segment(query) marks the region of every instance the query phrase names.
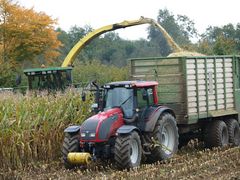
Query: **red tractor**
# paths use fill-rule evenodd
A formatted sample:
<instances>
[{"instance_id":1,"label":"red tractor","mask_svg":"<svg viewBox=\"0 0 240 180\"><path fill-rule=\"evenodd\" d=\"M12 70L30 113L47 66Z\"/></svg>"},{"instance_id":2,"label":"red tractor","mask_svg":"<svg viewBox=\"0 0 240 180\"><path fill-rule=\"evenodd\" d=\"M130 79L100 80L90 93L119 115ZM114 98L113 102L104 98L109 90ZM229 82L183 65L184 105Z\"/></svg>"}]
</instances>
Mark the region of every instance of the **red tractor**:
<instances>
[{"instance_id":1,"label":"red tractor","mask_svg":"<svg viewBox=\"0 0 240 180\"><path fill-rule=\"evenodd\" d=\"M178 150L178 141L179 135L174 112L169 108L158 104L157 88L158 83L154 81L124 81L120 82L114 82L104 85L103 99L100 110L97 114L84 121L81 126L70 126L64 130L65 136L62 149L64 164L66 168L70 169L80 164L88 164L90 161L98 159L110 159L114 161L118 168L132 168L140 165L141 161L153 162L171 157Z\"/></svg>"}]
</instances>

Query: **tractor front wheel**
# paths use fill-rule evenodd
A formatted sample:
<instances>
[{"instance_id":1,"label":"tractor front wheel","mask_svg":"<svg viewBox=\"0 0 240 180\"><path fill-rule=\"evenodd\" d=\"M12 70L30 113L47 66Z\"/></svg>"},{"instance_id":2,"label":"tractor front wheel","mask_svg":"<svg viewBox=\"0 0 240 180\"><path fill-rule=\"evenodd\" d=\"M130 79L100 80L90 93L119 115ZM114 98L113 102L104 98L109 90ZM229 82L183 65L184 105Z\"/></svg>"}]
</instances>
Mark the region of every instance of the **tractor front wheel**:
<instances>
[{"instance_id":1,"label":"tractor front wheel","mask_svg":"<svg viewBox=\"0 0 240 180\"><path fill-rule=\"evenodd\" d=\"M141 145L141 141L139 136L137 132L134 131L129 134L120 134L116 139L115 146L114 159L118 168L121 169L127 168L127 169L139 166L141 161L142 150Z\"/></svg>"},{"instance_id":2,"label":"tractor front wheel","mask_svg":"<svg viewBox=\"0 0 240 180\"><path fill-rule=\"evenodd\" d=\"M68 158L68 153L73 152L78 152L80 151L79 138L79 134L76 134L66 133L64 139L62 149L62 154L65 168L70 169L74 168L76 166L72 164L68 161L67 156Z\"/></svg>"}]
</instances>

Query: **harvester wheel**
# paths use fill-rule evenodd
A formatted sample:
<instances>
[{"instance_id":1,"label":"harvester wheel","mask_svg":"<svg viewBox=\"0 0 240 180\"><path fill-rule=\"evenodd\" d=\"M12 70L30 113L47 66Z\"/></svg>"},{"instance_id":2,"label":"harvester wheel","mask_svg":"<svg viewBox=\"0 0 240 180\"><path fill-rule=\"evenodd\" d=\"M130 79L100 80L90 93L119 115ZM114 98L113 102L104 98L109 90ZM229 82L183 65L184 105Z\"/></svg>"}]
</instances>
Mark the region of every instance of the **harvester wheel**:
<instances>
[{"instance_id":1,"label":"harvester wheel","mask_svg":"<svg viewBox=\"0 0 240 180\"><path fill-rule=\"evenodd\" d=\"M134 131L129 134L123 135L120 134L116 139L115 146L114 159L118 168L121 169L127 168L127 169L139 166L141 161L142 150L141 145L141 141L139 136L137 132Z\"/></svg>"},{"instance_id":2,"label":"harvester wheel","mask_svg":"<svg viewBox=\"0 0 240 180\"><path fill-rule=\"evenodd\" d=\"M228 145L229 138L228 135L228 130L227 126L225 122L221 120L213 120L210 124L209 122L209 126L206 127L205 140L206 147L210 148L217 147L222 147Z\"/></svg>"},{"instance_id":3,"label":"harvester wheel","mask_svg":"<svg viewBox=\"0 0 240 180\"><path fill-rule=\"evenodd\" d=\"M171 157L176 153L178 149L179 139L178 129L177 127L175 118L169 113L163 113L165 114L161 115L156 125L152 134L153 146L151 152L151 154L147 156L147 161L150 162L155 162L160 160L164 160Z\"/></svg>"},{"instance_id":4,"label":"harvester wheel","mask_svg":"<svg viewBox=\"0 0 240 180\"><path fill-rule=\"evenodd\" d=\"M228 119L230 120L226 120L225 122L227 126L228 130L229 139L229 143L233 145L234 146L239 146L240 144L240 129L238 121L235 119Z\"/></svg>"},{"instance_id":5,"label":"harvester wheel","mask_svg":"<svg viewBox=\"0 0 240 180\"><path fill-rule=\"evenodd\" d=\"M69 152L78 152L80 151L79 140L79 135L75 133L75 134L66 133L64 139L62 148L62 152L64 164L65 168L70 169L74 168L76 166L72 164L68 161L67 157Z\"/></svg>"}]
</instances>

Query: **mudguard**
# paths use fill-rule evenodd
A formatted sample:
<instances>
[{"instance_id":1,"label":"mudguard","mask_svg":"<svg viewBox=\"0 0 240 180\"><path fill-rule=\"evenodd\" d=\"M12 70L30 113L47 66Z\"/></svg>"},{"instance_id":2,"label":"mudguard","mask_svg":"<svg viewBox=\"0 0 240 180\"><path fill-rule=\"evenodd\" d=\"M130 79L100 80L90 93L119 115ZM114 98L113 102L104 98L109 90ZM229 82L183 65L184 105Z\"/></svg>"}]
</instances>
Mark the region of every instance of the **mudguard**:
<instances>
[{"instance_id":1,"label":"mudguard","mask_svg":"<svg viewBox=\"0 0 240 180\"><path fill-rule=\"evenodd\" d=\"M117 131L118 134L127 134L133 131L134 130L139 131L139 130L136 126L130 125L124 125L120 127Z\"/></svg>"},{"instance_id":2,"label":"mudguard","mask_svg":"<svg viewBox=\"0 0 240 180\"><path fill-rule=\"evenodd\" d=\"M67 133L75 133L79 131L81 126L73 125L75 126L70 126L65 129L64 132Z\"/></svg>"},{"instance_id":3,"label":"mudguard","mask_svg":"<svg viewBox=\"0 0 240 180\"><path fill-rule=\"evenodd\" d=\"M159 118L164 112L168 112L174 116L175 118L175 115L172 109L171 109L167 107L161 106L159 107L151 114L146 123L144 129L145 132L151 132L153 131L158 119L159 119Z\"/></svg>"}]
</instances>

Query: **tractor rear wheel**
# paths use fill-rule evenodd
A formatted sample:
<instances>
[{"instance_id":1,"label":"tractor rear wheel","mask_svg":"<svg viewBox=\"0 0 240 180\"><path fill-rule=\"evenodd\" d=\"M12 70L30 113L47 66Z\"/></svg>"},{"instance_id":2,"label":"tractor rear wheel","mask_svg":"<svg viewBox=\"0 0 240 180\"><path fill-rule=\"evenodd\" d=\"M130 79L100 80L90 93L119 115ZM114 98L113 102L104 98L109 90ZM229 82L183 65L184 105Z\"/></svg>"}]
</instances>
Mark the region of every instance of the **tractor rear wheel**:
<instances>
[{"instance_id":1,"label":"tractor rear wheel","mask_svg":"<svg viewBox=\"0 0 240 180\"><path fill-rule=\"evenodd\" d=\"M79 134L74 134L66 133L64 139L62 147L62 154L65 168L70 169L74 168L76 166L72 164L68 161L67 157L69 152L78 152L80 151L79 138Z\"/></svg>"},{"instance_id":2,"label":"tractor rear wheel","mask_svg":"<svg viewBox=\"0 0 240 180\"><path fill-rule=\"evenodd\" d=\"M165 114L161 115L156 125L152 134L152 137L154 145L153 149L151 150L151 154L147 156L148 163L149 162L155 162L160 160L164 160L171 157L176 153L178 149L179 139L178 129L177 127L175 118L169 113L163 113Z\"/></svg>"},{"instance_id":3,"label":"tractor rear wheel","mask_svg":"<svg viewBox=\"0 0 240 180\"><path fill-rule=\"evenodd\" d=\"M221 120L214 120L206 127L205 140L206 147L210 148L217 147L222 147L228 145L229 138L228 135L228 130L227 126L225 122Z\"/></svg>"},{"instance_id":4,"label":"tractor rear wheel","mask_svg":"<svg viewBox=\"0 0 240 180\"><path fill-rule=\"evenodd\" d=\"M127 169L139 166L141 161L142 152L141 141L139 136L137 132L134 131L129 134L119 135L116 139L115 146L114 159L118 168L121 169L127 168Z\"/></svg>"},{"instance_id":5,"label":"tractor rear wheel","mask_svg":"<svg viewBox=\"0 0 240 180\"><path fill-rule=\"evenodd\" d=\"M230 120L226 120L225 122L227 126L228 130L229 139L229 143L233 145L234 146L239 146L240 144L240 129L238 121L235 119L228 119Z\"/></svg>"}]
</instances>

